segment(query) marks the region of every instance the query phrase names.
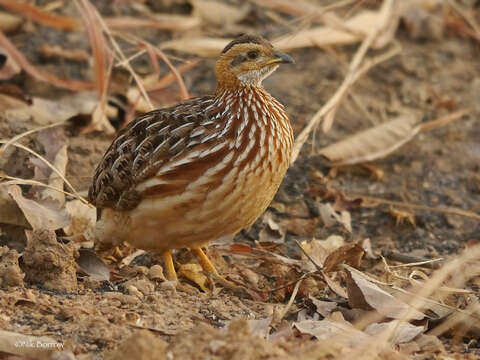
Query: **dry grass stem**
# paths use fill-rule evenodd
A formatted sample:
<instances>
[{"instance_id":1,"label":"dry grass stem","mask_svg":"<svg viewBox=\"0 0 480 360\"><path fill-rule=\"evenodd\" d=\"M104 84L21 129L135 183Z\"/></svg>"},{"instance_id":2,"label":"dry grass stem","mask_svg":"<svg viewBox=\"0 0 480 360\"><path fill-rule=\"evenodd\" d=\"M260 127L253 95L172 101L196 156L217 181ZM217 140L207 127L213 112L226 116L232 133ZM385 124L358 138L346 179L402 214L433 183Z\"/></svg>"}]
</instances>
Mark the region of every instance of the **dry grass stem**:
<instances>
[{"instance_id":1,"label":"dry grass stem","mask_svg":"<svg viewBox=\"0 0 480 360\"><path fill-rule=\"evenodd\" d=\"M453 0L448 0L448 4L459 14L463 17L468 24L469 24L479 37L480 37L480 27L477 23L474 16L470 16L472 15L468 13L468 11L464 9L461 5L457 4L457 2Z\"/></svg>"},{"instance_id":2,"label":"dry grass stem","mask_svg":"<svg viewBox=\"0 0 480 360\"><path fill-rule=\"evenodd\" d=\"M167 14L154 14L151 19L140 19L136 17L127 16L109 17L105 18L105 22L108 27L112 29L126 29L149 28L168 31L185 31L200 25L200 20L191 16L187 16Z\"/></svg>"},{"instance_id":3,"label":"dry grass stem","mask_svg":"<svg viewBox=\"0 0 480 360\"><path fill-rule=\"evenodd\" d=\"M82 16L81 17L84 24L93 54L93 62L98 96L99 98L98 105L92 115L92 122L90 127L97 130L105 130L109 133L114 133L114 129L110 124L106 116L106 110L108 91L113 63L112 55L103 33L99 20L100 16L94 6L87 0L75 0L75 3Z\"/></svg>"},{"instance_id":4,"label":"dry grass stem","mask_svg":"<svg viewBox=\"0 0 480 360\"><path fill-rule=\"evenodd\" d=\"M99 14L98 19L109 39L116 53L120 58L120 63L122 63L132 76L134 79L138 87L141 94L145 101L148 105L151 110L155 109L154 108L142 82L139 76L134 70L127 59L120 47L113 34L103 20Z\"/></svg>"},{"instance_id":5,"label":"dry grass stem","mask_svg":"<svg viewBox=\"0 0 480 360\"><path fill-rule=\"evenodd\" d=\"M318 125L325 115L329 113L338 106L339 103L350 88L361 76L380 63L385 61L397 55L401 50L400 46L397 45L385 53L368 61L353 73L348 73L344 79L342 84L322 108L317 111L307 125L296 138L292 155L292 164L295 162L304 144L308 138L312 130Z\"/></svg>"},{"instance_id":6,"label":"dry grass stem","mask_svg":"<svg viewBox=\"0 0 480 360\"><path fill-rule=\"evenodd\" d=\"M289 300L287 304L283 309L278 318L279 323L282 320L288 312L292 305L295 299L299 289L304 279L310 273L306 273L297 281Z\"/></svg>"},{"instance_id":7,"label":"dry grass stem","mask_svg":"<svg viewBox=\"0 0 480 360\"><path fill-rule=\"evenodd\" d=\"M16 142L20 139L24 137L32 134L36 132L55 127L65 125L65 121L61 121L56 123L29 130L15 136L9 140L5 144L0 147L0 157L1 157L8 147L12 144Z\"/></svg>"},{"instance_id":8,"label":"dry grass stem","mask_svg":"<svg viewBox=\"0 0 480 360\"><path fill-rule=\"evenodd\" d=\"M459 110L454 112L446 115L434 120L430 121L427 122L420 125L420 131L425 132L430 131L437 128L445 126L456 120L457 120L470 113L471 109L461 109Z\"/></svg>"},{"instance_id":9,"label":"dry grass stem","mask_svg":"<svg viewBox=\"0 0 480 360\"><path fill-rule=\"evenodd\" d=\"M190 96L183 80L180 73L179 72L173 65L165 54L159 49L155 47L154 46L154 50L161 59L165 62L172 72L176 79L180 89L181 100L185 100L191 97ZM146 46L150 46L152 45L148 45Z\"/></svg>"},{"instance_id":10,"label":"dry grass stem","mask_svg":"<svg viewBox=\"0 0 480 360\"><path fill-rule=\"evenodd\" d=\"M59 29L64 30L77 30L80 28L80 24L77 19L68 17L55 15L42 10L37 7L26 2L20 2L17 0L0 0L0 5L14 12L42 25Z\"/></svg>"},{"instance_id":11,"label":"dry grass stem","mask_svg":"<svg viewBox=\"0 0 480 360\"><path fill-rule=\"evenodd\" d=\"M391 200L370 196L359 195L349 194L349 196L360 197L365 201L370 202L373 204L384 204L403 207L414 209L436 212L440 213L458 215L476 219L480 220L480 214L476 214L476 213L459 208L451 207L432 207L430 206L405 202Z\"/></svg>"},{"instance_id":12,"label":"dry grass stem","mask_svg":"<svg viewBox=\"0 0 480 360\"><path fill-rule=\"evenodd\" d=\"M81 197L80 198L75 194L53 186L43 183L39 181L28 179L23 179L6 175L0 174L0 179L6 179L11 181L4 181L0 182L0 186L17 185L29 185L42 187L57 191L73 198L75 198L83 202ZM87 206L93 207L93 205L86 203Z\"/></svg>"},{"instance_id":13,"label":"dry grass stem","mask_svg":"<svg viewBox=\"0 0 480 360\"><path fill-rule=\"evenodd\" d=\"M179 86L181 99L184 100L188 99L190 96L184 82L180 72L171 62L162 50L147 41L138 38L134 36L130 35L131 36L124 36L124 39L138 46L139 45L146 48L146 51L150 54L155 54L155 57L158 57L168 66L176 80ZM155 66L155 59L151 59L154 66Z\"/></svg>"},{"instance_id":14,"label":"dry grass stem","mask_svg":"<svg viewBox=\"0 0 480 360\"><path fill-rule=\"evenodd\" d=\"M19 148L24 150L35 156L47 165L51 170L57 174L72 191L74 195L75 198L81 201L85 204L88 204L88 201L83 198L75 189L73 186L59 170L54 166L46 159L42 156L33 150L23 145L17 143L13 143L10 145L12 145ZM8 140L0 140L0 144L5 144L9 142Z\"/></svg>"},{"instance_id":15,"label":"dry grass stem","mask_svg":"<svg viewBox=\"0 0 480 360\"><path fill-rule=\"evenodd\" d=\"M40 71L29 62L26 58L10 41L3 33L0 33L0 44L16 63L21 66L22 69L37 80L49 83L55 86L77 91L78 90L89 90L95 88L95 84L90 82L86 82L59 78L54 75Z\"/></svg>"},{"instance_id":16,"label":"dry grass stem","mask_svg":"<svg viewBox=\"0 0 480 360\"><path fill-rule=\"evenodd\" d=\"M443 261L445 259L443 258L437 258L435 259L427 260L419 262L415 262L397 265L390 265L389 267L393 269L396 268L400 268L417 266L421 266L434 263Z\"/></svg>"}]
</instances>

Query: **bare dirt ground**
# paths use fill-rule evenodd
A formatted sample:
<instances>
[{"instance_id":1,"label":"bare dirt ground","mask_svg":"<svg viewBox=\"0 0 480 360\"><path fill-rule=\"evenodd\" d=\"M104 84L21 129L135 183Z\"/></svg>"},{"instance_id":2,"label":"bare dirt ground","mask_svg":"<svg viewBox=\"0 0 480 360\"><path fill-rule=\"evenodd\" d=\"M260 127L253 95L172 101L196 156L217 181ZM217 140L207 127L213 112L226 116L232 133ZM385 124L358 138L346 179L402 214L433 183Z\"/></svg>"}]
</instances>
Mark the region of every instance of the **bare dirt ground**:
<instances>
[{"instance_id":1,"label":"bare dirt ground","mask_svg":"<svg viewBox=\"0 0 480 360\"><path fill-rule=\"evenodd\" d=\"M480 236L480 32L479 1L438 2L412 1L411 8L394 11L389 22L397 24L383 45L370 45L364 61L375 58L393 48L397 52L362 75L337 103L332 128L325 132L320 124L309 136L269 209L252 227L237 234L233 242L217 241L208 251L220 273L242 288L234 291L204 277L191 253L181 250L174 255L182 286L177 288L163 277L160 257L125 246L99 255L108 266L99 264L84 233L91 220L91 208L66 195L26 182L33 179L72 192L35 154L12 145L0 153L0 335L0 358L10 359L338 359L355 358L415 359L480 358L479 336ZM136 84L116 54L108 93L108 117L91 117L98 102L98 78L92 58L91 42L82 28L72 30L53 26L86 16L73 2L32 1L42 15L1 2L3 12L16 16L18 24L7 31L1 45L5 60L0 85L0 139L7 141L27 131L60 122L64 124L24 136L17 142L43 156L68 178L75 190L85 197L94 168L120 128L142 110ZM379 12L389 1L353 1L330 9L332 1L301 2L297 7L274 1L164 1L92 1L113 32L128 58L143 48L123 34L134 35L159 47L172 39L230 38L241 32L259 33L271 39L290 36L320 26L346 31L340 23L365 11ZM297 65L280 69L263 84L286 108L297 136L343 83L365 35L348 33L355 41L321 44L310 37L310 44L289 50ZM215 92L214 62L216 53L198 40L198 47L165 51L181 74L190 96ZM396 131L364 136L347 161L361 156L366 148L372 161L354 161L354 165L332 166L322 151L326 146L406 114L417 121L405 134ZM159 67L160 75L152 80L159 90L148 92L156 107L180 102L182 91L169 69L161 59L152 66L151 49L131 61L137 75L145 79ZM60 78L95 83L91 90L69 90L37 73L51 73ZM166 16L146 25L125 25L129 19L152 19L147 12ZM4 41L11 44L37 72L31 71ZM46 12L65 17L49 23ZM386 150L404 140L406 144L392 151ZM179 22L166 29L167 18ZM335 21L323 15L333 13L337 16ZM423 294L419 304L412 294Z\"/></svg>"}]
</instances>

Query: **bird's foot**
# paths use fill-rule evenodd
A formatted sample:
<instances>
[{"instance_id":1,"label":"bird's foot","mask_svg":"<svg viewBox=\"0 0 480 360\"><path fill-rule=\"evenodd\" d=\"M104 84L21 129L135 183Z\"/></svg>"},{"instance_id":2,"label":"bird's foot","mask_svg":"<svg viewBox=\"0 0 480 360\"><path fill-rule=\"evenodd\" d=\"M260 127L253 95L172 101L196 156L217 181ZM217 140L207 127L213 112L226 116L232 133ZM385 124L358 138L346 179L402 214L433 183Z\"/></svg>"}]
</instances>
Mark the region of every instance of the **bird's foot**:
<instances>
[{"instance_id":1,"label":"bird's foot","mask_svg":"<svg viewBox=\"0 0 480 360\"><path fill-rule=\"evenodd\" d=\"M236 295L241 296L246 295L246 290L245 288L234 283L226 279L218 273L216 269L208 257L201 248L195 248L193 250L199 258L200 264L205 272L206 272L209 278L213 288L213 290L215 286L215 282L217 282L223 287L232 290Z\"/></svg>"}]
</instances>

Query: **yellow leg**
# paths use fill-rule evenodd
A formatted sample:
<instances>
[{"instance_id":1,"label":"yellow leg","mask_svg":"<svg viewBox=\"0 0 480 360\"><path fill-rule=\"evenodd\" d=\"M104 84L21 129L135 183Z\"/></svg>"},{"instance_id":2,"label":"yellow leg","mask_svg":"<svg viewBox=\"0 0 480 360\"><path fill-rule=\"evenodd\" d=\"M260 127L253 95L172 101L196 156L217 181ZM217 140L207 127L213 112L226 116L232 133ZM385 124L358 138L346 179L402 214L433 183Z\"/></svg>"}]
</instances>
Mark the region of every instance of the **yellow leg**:
<instances>
[{"instance_id":1,"label":"yellow leg","mask_svg":"<svg viewBox=\"0 0 480 360\"><path fill-rule=\"evenodd\" d=\"M218 275L218 273L214 266L211 262L210 260L201 248L194 248L193 250L198 257L200 261L200 263L202 267L206 272Z\"/></svg>"},{"instance_id":2,"label":"yellow leg","mask_svg":"<svg viewBox=\"0 0 480 360\"><path fill-rule=\"evenodd\" d=\"M166 272L166 276L167 280L178 280L174 266L172 257L170 249L162 253L164 264Z\"/></svg>"},{"instance_id":3,"label":"yellow leg","mask_svg":"<svg viewBox=\"0 0 480 360\"><path fill-rule=\"evenodd\" d=\"M243 293L242 289L233 283L227 280L223 277L219 275L216 269L210 260L201 248L192 249L199 259L202 267L205 272L209 273L212 277L218 281L224 286L233 290L239 293Z\"/></svg>"}]
</instances>

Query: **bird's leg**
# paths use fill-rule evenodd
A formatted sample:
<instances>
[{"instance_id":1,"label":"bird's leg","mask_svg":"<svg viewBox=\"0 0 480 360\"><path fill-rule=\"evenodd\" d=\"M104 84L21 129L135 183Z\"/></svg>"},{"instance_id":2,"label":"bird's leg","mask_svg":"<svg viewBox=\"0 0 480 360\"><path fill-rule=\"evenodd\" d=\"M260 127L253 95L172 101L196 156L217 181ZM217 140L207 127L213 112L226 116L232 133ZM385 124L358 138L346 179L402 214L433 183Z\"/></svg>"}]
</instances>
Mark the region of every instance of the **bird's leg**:
<instances>
[{"instance_id":1,"label":"bird's leg","mask_svg":"<svg viewBox=\"0 0 480 360\"><path fill-rule=\"evenodd\" d=\"M200 264L205 272L206 272L218 281L224 286L235 290L239 287L227 280L223 277L219 275L216 269L208 257L201 248L194 248L193 250L196 255L198 256L200 263Z\"/></svg>"},{"instance_id":2,"label":"bird's leg","mask_svg":"<svg viewBox=\"0 0 480 360\"><path fill-rule=\"evenodd\" d=\"M177 281L178 280L174 266L172 257L170 249L162 253L164 264L166 272L166 276L167 280L173 281Z\"/></svg>"},{"instance_id":3,"label":"bird's leg","mask_svg":"<svg viewBox=\"0 0 480 360\"><path fill-rule=\"evenodd\" d=\"M212 274L218 275L218 273L216 269L208 257L201 248L194 248L193 250L198 257L200 261L200 264L205 271Z\"/></svg>"}]
</instances>

